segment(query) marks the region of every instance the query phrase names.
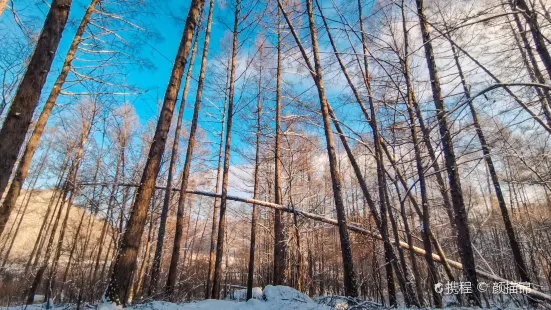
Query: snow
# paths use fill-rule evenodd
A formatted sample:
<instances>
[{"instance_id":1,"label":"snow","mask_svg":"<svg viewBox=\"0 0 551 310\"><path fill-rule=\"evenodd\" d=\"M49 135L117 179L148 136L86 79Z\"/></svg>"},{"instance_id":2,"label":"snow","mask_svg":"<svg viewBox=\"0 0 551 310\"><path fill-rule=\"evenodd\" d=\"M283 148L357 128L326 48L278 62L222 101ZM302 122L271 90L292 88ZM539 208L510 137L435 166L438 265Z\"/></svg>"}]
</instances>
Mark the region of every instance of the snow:
<instances>
[{"instance_id":1,"label":"snow","mask_svg":"<svg viewBox=\"0 0 551 310\"><path fill-rule=\"evenodd\" d=\"M139 310L235 310L291 310L295 309L316 310L327 310L335 308L324 305L316 304L311 298L292 288L284 286L275 286L267 285L263 291L260 287L253 288L253 298L248 301L244 301L246 297L246 290L237 290L229 297L235 300L212 300L212 299L181 304L158 301L140 305L134 305L132 308Z\"/></svg>"},{"instance_id":2,"label":"snow","mask_svg":"<svg viewBox=\"0 0 551 310\"><path fill-rule=\"evenodd\" d=\"M248 301L245 301L247 291L243 289L234 291L228 299L224 300L215 300L211 299L178 304L164 301L154 301L142 304L136 304L126 308L132 310L297 310L301 309L310 310L350 309L384 309L383 306L372 301L367 301L339 296L332 296L316 297L315 300L300 292L292 288L284 286L275 286L267 285L263 291L260 287L253 288L253 298ZM88 308L94 308L98 310L119 310L123 307L107 302L103 302L95 306L89 305ZM46 309L45 304L35 304L27 307L23 306L8 307L6 310L37 310ZM70 309L70 306L64 305L57 305L51 310L65 310ZM455 310L466 310L470 308L458 308L452 307L446 309ZM500 309L499 307L493 306L492 309ZM406 308L398 308L396 309L411 310Z\"/></svg>"},{"instance_id":3,"label":"snow","mask_svg":"<svg viewBox=\"0 0 551 310\"><path fill-rule=\"evenodd\" d=\"M137 310L292 310L296 309L315 310L329 310L334 308L326 305L318 304L309 297L302 293L292 288L284 286L275 286L267 285L263 291L260 287L253 288L253 298L246 302L246 290L237 290L229 297L234 300L215 300L211 299L179 304L163 301L155 301L142 304L131 305L128 309ZM119 310L123 307L108 302L104 302L92 307L98 310ZM45 309L45 304L34 304L26 308L26 310L36 310ZM8 307L7 310L20 310L25 308L25 306ZM58 310L67 309L64 306L58 305L51 310Z\"/></svg>"},{"instance_id":4,"label":"snow","mask_svg":"<svg viewBox=\"0 0 551 310\"><path fill-rule=\"evenodd\" d=\"M226 299L230 300L239 301L246 301L247 291L246 289L241 289L237 290L234 290ZM262 288L258 287L253 287L252 292L252 298L257 299L263 299L263 293Z\"/></svg>"}]
</instances>

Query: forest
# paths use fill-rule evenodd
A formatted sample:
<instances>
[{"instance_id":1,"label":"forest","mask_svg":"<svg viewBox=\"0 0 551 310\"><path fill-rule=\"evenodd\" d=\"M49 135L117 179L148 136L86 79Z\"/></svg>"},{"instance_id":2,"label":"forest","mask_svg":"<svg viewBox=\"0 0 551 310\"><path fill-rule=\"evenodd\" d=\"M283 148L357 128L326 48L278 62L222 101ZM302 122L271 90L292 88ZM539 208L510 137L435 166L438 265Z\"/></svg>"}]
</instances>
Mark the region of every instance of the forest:
<instances>
[{"instance_id":1,"label":"forest","mask_svg":"<svg viewBox=\"0 0 551 310\"><path fill-rule=\"evenodd\" d=\"M95 308L105 310L149 304L150 309L362 309L464 307L502 309L551 309L551 0L55 0L0 0L0 306L9 309ZM267 305L277 294L281 304Z\"/></svg>"}]
</instances>

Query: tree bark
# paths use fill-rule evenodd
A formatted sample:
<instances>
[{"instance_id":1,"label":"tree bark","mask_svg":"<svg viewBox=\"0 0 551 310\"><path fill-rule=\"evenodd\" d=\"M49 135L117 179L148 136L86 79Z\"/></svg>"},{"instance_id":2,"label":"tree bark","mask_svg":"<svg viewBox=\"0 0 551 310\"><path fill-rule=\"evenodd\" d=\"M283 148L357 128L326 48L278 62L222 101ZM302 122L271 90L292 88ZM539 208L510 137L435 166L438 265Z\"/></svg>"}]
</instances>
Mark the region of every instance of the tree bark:
<instances>
[{"instance_id":1,"label":"tree bark","mask_svg":"<svg viewBox=\"0 0 551 310\"><path fill-rule=\"evenodd\" d=\"M186 75L183 92L179 109L177 122L174 134L174 138L172 147L167 179L167 188L164 197L160 220L156 246L152 265L148 293L151 296L155 295L157 288L160 275L160 271L164 241L166 223L172 195L172 191L173 177L178 159L179 145L183 116L185 109L189 87L193 70L195 58L197 50L201 25L202 15L202 9L200 10L198 26L195 30L195 36L191 56L189 62L189 67Z\"/></svg>"},{"instance_id":2,"label":"tree bark","mask_svg":"<svg viewBox=\"0 0 551 310\"><path fill-rule=\"evenodd\" d=\"M467 281L469 281L473 287L477 287L478 281L474 257L474 252L471 244L470 233L468 225L468 217L462 194L460 179L451 135L441 90L440 83L432 46L432 42L424 9L423 0L416 0L417 10L424 47L426 60L430 78L434 104L435 105L444 156L455 217L455 222L457 230L457 240L459 252L463 266L463 273ZM472 294L468 294L469 299L477 306L481 306L480 294L478 290L473 290Z\"/></svg>"},{"instance_id":3,"label":"tree bark","mask_svg":"<svg viewBox=\"0 0 551 310\"><path fill-rule=\"evenodd\" d=\"M180 44L172 71L169 83L167 87L162 108L141 180L126 229L122 236L120 246L106 293L106 299L119 305L126 303L128 289L131 284L132 276L136 268L137 253L144 229L149 202L151 198L160 166L161 158L164 150L178 92L190 49L193 33L196 26L200 9L203 5L204 0L192 0Z\"/></svg>"},{"instance_id":4,"label":"tree bark","mask_svg":"<svg viewBox=\"0 0 551 310\"><path fill-rule=\"evenodd\" d=\"M471 99L471 94L468 86L461 66L459 60L459 56L453 44L450 45L454 56L454 62L460 78L464 93L468 103L476 133L479 140L484 157L492 183L494 190L502 216L504 225L509 243L514 259L517 272L519 277L522 282L531 282L527 267L523 257L523 252L517 239L515 233L509 214L503 193L500 185L499 180L493 161L490 147L487 142L483 131L479 121L477 112Z\"/></svg>"},{"instance_id":5,"label":"tree bark","mask_svg":"<svg viewBox=\"0 0 551 310\"><path fill-rule=\"evenodd\" d=\"M215 255L216 247L216 243L218 223L218 202L219 204L218 197L215 197L213 205L213 209L210 244L209 260L206 289L205 295L205 299L208 299L211 295L211 288L213 280L214 272ZM221 122L221 126L219 146L218 155L217 172L215 190L217 194L220 190L220 181L222 165L222 153L224 146L224 126L226 115L227 94L227 90L229 81L229 69L226 75L225 91L226 95L224 101Z\"/></svg>"},{"instance_id":6,"label":"tree bark","mask_svg":"<svg viewBox=\"0 0 551 310\"><path fill-rule=\"evenodd\" d=\"M354 269L353 260L348 231L346 228L347 222L341 190L341 182L337 166L337 161L330 120L329 107L325 93L317 36L317 31L314 20L313 11L313 5L311 0L307 0L307 10L309 22L310 35L313 47L314 67L312 66L297 34L289 18L285 12L280 0L278 0L278 5L286 21L306 63L318 91L319 102L323 120L326 143L327 148L334 200L338 218L340 242L343 265L344 292L346 296L354 297L358 297L357 281Z\"/></svg>"},{"instance_id":7,"label":"tree bark","mask_svg":"<svg viewBox=\"0 0 551 310\"><path fill-rule=\"evenodd\" d=\"M31 124L33 114L37 106L43 85L44 85L67 21L72 0L54 0L52 3L26 71L19 85L0 131L0 196L4 192L18 157L19 152L25 141L25 137ZM15 202L11 197L10 200L4 202L0 212L0 235L1 235ZM19 190L28 171L25 171L23 178L19 177L17 181ZM27 162L30 166L30 157Z\"/></svg>"},{"instance_id":8,"label":"tree bark","mask_svg":"<svg viewBox=\"0 0 551 310\"><path fill-rule=\"evenodd\" d=\"M198 119L201 106L202 95L204 84L205 75L207 67L207 61L214 6L214 0L210 0L210 4L202 56L201 65L193 114L184 166L182 174L181 187L181 193L179 197L177 211L177 218L173 249L165 291L165 297L172 299L178 273L177 271L179 259L184 222L184 210L186 198L185 193L187 189L191 167L191 163L196 140L196 134L198 123Z\"/></svg>"},{"instance_id":9,"label":"tree bark","mask_svg":"<svg viewBox=\"0 0 551 310\"><path fill-rule=\"evenodd\" d=\"M438 272L432 258L431 236L430 219L429 200L428 200L424 166L422 160L417 133L417 129L413 106L413 89L410 78L409 65L409 46L404 8L404 4L402 1L402 28L405 36L404 43L404 58L402 67L406 81L407 93L407 108L410 121L410 130L415 156L415 160L419 184L419 190L421 198L422 212L422 223L423 227L422 232L423 244L426 252L425 257L428 269L428 283L432 296L435 307L439 308L443 308L442 297L435 289L435 285L439 282Z\"/></svg>"},{"instance_id":10,"label":"tree bark","mask_svg":"<svg viewBox=\"0 0 551 310\"><path fill-rule=\"evenodd\" d=\"M222 178L222 190L217 238L217 247L211 298L215 299L220 299L220 287L222 279L222 263L224 252L224 241L225 233L226 215L228 184L230 162L231 142L234 106L235 75L237 58L238 32L240 16L240 0L235 0L235 13L233 30L232 56L231 61L229 85L228 106L226 132L226 141L224 155L224 162Z\"/></svg>"},{"instance_id":11,"label":"tree bark","mask_svg":"<svg viewBox=\"0 0 551 310\"><path fill-rule=\"evenodd\" d=\"M282 37L281 32L280 11L278 7L277 16L278 21L277 28L277 57L276 80L275 134L274 171L275 175L274 182L274 202L282 205L283 201L281 183L281 149L280 145L281 131L281 77L282 66L281 43ZM285 224L282 218L282 211L274 210L274 254L273 258L274 274L273 281L274 285L286 285L288 276L288 271L286 267L287 255L287 249L285 229Z\"/></svg>"},{"instance_id":12,"label":"tree bark","mask_svg":"<svg viewBox=\"0 0 551 310\"><path fill-rule=\"evenodd\" d=\"M259 179L260 149L261 120L262 104L261 105L262 87L262 64L259 70L258 92L257 105L257 121L256 144L255 157L254 180L253 199L257 199L258 195ZM246 301L253 297L253 291L252 293L254 278L255 254L256 237L257 213L256 204L253 204L252 208L251 233L249 258L247 284ZM262 61L262 50L260 50L260 61ZM263 45L258 48L263 50Z\"/></svg>"}]
</instances>

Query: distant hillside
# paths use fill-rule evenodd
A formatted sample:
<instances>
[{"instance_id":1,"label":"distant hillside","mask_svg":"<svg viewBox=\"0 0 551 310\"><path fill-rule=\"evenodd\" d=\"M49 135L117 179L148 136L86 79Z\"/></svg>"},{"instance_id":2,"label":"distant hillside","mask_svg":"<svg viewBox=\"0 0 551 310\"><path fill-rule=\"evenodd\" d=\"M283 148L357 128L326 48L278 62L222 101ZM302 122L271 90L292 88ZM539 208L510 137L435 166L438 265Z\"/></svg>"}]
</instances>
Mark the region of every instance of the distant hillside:
<instances>
[{"instance_id":1,"label":"distant hillside","mask_svg":"<svg viewBox=\"0 0 551 310\"><path fill-rule=\"evenodd\" d=\"M13 245L9 254L8 261L9 267L16 268L20 267L25 264L34 247L36 241L53 192L50 190L35 190L31 198L16 235L15 234L24 206L22 203L24 198L26 203L26 191L20 195L16 209L11 215L6 227L5 232L0 239L0 261L3 262L6 258L6 254L14 236ZM103 221L100 214L96 217L83 210L83 208L73 205L70 210L67 228L64 238L61 262L67 261L69 253L73 244L78 225L82 218L82 226L77 241L76 255L81 255L81 247L87 238L88 234L90 230L88 249L93 249L97 247L98 240L100 236ZM65 205L60 220L54 241L57 242L59 231L67 209Z\"/></svg>"}]
</instances>

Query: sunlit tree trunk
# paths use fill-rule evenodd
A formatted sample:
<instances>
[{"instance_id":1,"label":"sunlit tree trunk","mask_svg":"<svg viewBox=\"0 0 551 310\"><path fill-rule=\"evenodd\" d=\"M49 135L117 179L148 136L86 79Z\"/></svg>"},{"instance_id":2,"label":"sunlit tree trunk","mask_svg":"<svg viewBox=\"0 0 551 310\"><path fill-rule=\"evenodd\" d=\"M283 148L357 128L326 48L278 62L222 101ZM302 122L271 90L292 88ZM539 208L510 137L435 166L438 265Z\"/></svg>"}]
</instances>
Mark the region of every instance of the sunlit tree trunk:
<instances>
[{"instance_id":1,"label":"sunlit tree trunk","mask_svg":"<svg viewBox=\"0 0 551 310\"><path fill-rule=\"evenodd\" d=\"M197 26L195 30L195 37L191 55L189 62L189 66L184 83L184 88L179 109L176 127L174 133L174 137L168 171L167 182L160 219L159 228L154 256L151 270L149 290L149 295L151 296L155 295L160 275L160 270L162 259L162 253L164 241L167 217L172 196L173 177L178 159L179 145L183 116L185 109L189 87L193 70L195 58L197 50L201 25L202 15L202 9L199 16L198 28Z\"/></svg>"},{"instance_id":2,"label":"sunlit tree trunk","mask_svg":"<svg viewBox=\"0 0 551 310\"><path fill-rule=\"evenodd\" d=\"M72 0L53 0L41 33L25 74L13 100L0 132L0 197L4 191L30 125L32 116L37 105L44 84L64 29L68 16ZM3 231L10 214L19 196L20 191L27 176L30 165L48 118L69 72L82 35L99 0L93 0L89 6L78 28L60 73L48 98L41 114L36 123L31 136L16 171L15 176L0 210L0 236Z\"/></svg>"},{"instance_id":3,"label":"sunlit tree trunk","mask_svg":"<svg viewBox=\"0 0 551 310\"><path fill-rule=\"evenodd\" d=\"M198 14L205 0L192 0L181 40L165 95L164 100L152 143L148 155L134 203L126 228L121 238L120 248L113 266L113 270L106 293L106 299L119 305L126 304L127 295L136 266L137 253L144 229L149 204L154 188L164 150L177 96L191 46L193 33L197 25Z\"/></svg>"},{"instance_id":4,"label":"sunlit tree trunk","mask_svg":"<svg viewBox=\"0 0 551 310\"><path fill-rule=\"evenodd\" d=\"M256 140L255 159L254 178L253 199L257 199L259 190L259 181L260 147L261 122L262 104L262 64L259 70L257 108L257 125ZM256 237L257 213L256 204L253 204L251 218L251 230L249 256L246 300L253 298L253 291L252 293L254 278L255 255ZM263 61L262 52L263 46L260 46L259 57L260 61Z\"/></svg>"},{"instance_id":5,"label":"sunlit tree trunk","mask_svg":"<svg viewBox=\"0 0 551 310\"><path fill-rule=\"evenodd\" d=\"M211 295L211 289L214 273L214 269L216 245L216 238L217 238L219 201L218 197L214 198L213 208L210 245L209 260L205 298L208 299ZM222 152L224 148L224 126L226 115L227 91L229 80L229 69L226 75L226 81L224 90L225 94L220 127L220 137L219 144L217 170L215 190L217 194L220 190L220 182L222 166Z\"/></svg>"},{"instance_id":6,"label":"sunlit tree trunk","mask_svg":"<svg viewBox=\"0 0 551 310\"><path fill-rule=\"evenodd\" d=\"M277 205L283 203L281 184L281 149L280 145L281 135L281 102L282 66L281 43L282 37L281 32L280 11L278 7L277 16L278 20L277 29L277 56L276 79L275 135L274 170L275 175L274 182L274 201ZM288 271L286 267L287 255L287 249L285 229L285 224L282 217L282 212L275 210L274 217L274 254L273 258L274 274L273 281L274 285L286 285L288 275Z\"/></svg>"},{"instance_id":7,"label":"sunlit tree trunk","mask_svg":"<svg viewBox=\"0 0 551 310\"><path fill-rule=\"evenodd\" d=\"M240 18L241 0L236 0L235 5L232 46L232 55L230 69L227 120L224 158L224 162L222 180L222 190L217 239L217 246L211 297L214 299L220 299L220 289L222 278L222 263L224 252L224 245L225 233L228 183L230 162L231 142L234 106L235 75L237 60L238 32Z\"/></svg>"},{"instance_id":8,"label":"sunlit tree trunk","mask_svg":"<svg viewBox=\"0 0 551 310\"><path fill-rule=\"evenodd\" d=\"M202 56L195 103L191 126L189 133L189 139L186 154L181 183L180 192L177 209L177 214L176 229L172 254L165 291L165 297L171 298L174 291L178 272L177 271L180 253L181 241L184 225L184 208L186 200L186 191L187 191L192 158L196 140L196 134L198 123L199 113L201 108L202 94L204 85L205 75L207 68L207 60L214 7L214 0L210 0L210 4Z\"/></svg>"},{"instance_id":9,"label":"sunlit tree trunk","mask_svg":"<svg viewBox=\"0 0 551 310\"><path fill-rule=\"evenodd\" d=\"M358 296L357 281L352 257L352 253L347 226L347 222L342 195L342 189L340 177L337 166L337 162L334 142L332 134L329 107L325 93L317 36L317 31L314 20L313 9L313 5L311 0L307 0L307 11L309 22L309 27L313 50L314 62L314 66L311 65L309 58L288 16L285 12L280 0L278 0L278 5L282 13L301 52L303 59L306 63L317 88L325 135L334 200L337 213L340 241L341 252L343 264L344 293L348 296L354 297Z\"/></svg>"}]
</instances>

